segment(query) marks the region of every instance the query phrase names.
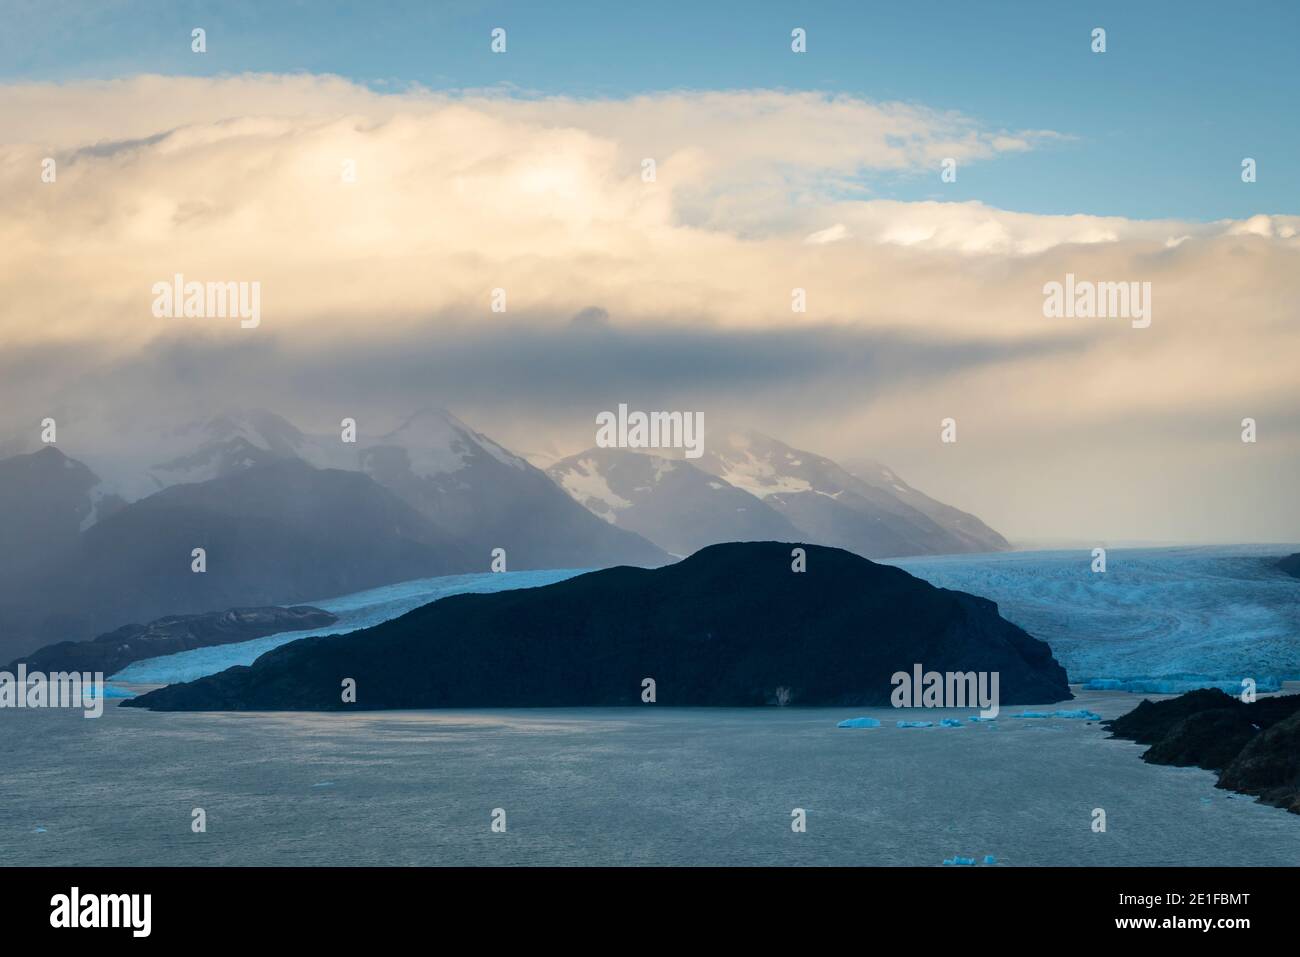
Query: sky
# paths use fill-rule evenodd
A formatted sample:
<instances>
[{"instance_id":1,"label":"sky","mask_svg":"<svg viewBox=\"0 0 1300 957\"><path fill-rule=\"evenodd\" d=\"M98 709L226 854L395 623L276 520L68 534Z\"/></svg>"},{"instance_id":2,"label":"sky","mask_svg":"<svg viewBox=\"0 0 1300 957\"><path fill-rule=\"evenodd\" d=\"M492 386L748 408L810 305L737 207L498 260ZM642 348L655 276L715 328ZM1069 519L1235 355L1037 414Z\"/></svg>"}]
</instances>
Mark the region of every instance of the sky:
<instances>
[{"instance_id":1,"label":"sky","mask_svg":"<svg viewBox=\"0 0 1300 957\"><path fill-rule=\"evenodd\" d=\"M1070 139L985 168L973 168L942 192L930 177L904 173L863 178L876 195L898 199L972 199L1026 212L1210 219L1300 211L1300 124L1288 121L1300 107L1300 72L1295 67L1300 7L1292 2L1131 2L1045 3L1040 0L1000 0L994 3L766 2L612 4L588 0L555 4L389 0L374 4L269 0L90 2L5 0L7 29L0 38L0 78L11 82L114 78L142 72L201 77L246 72L335 74L380 91L419 87L444 91L504 86L521 95L615 98L676 89L820 91L962 112L991 129L1054 130ZM1241 156L1255 156L1264 172L1250 192L1209 186L1236 181ZM193 26L204 26L211 38L205 56L191 54L188 39ZM790 30L797 26L808 31L808 54L789 55ZM491 54L488 36L495 26L507 29L507 56ZM1099 25L1107 30L1107 53L1092 54L1090 32Z\"/></svg>"},{"instance_id":2,"label":"sky","mask_svg":"<svg viewBox=\"0 0 1300 957\"><path fill-rule=\"evenodd\" d=\"M1293 480L1300 457L1297 375L1300 200L1300 5L1289 3L820 3L811 11L792 4L53 3L0 2L0 311L0 440L52 408L103 441L120 422L256 402L317 428L354 409L388 424L420 405L441 404L519 452L582 449L596 412L618 406L701 409L708 421L750 426L840 460L881 459L915 485L1021 540L1300 541ZM254 330L219 320L161 320L150 314L152 284L173 277L261 283L264 321ZM1044 316L1044 285L1070 274L1095 282L1151 282L1152 323ZM939 422L956 416L959 441L941 445ZM1258 420L1258 442L1241 442L1242 418ZM192 28L206 30L207 53L191 52ZM791 52L792 29L806 29L807 53ZM508 292L505 314L487 307L495 288ZM792 289L806 290L807 312L791 312ZM506 30L506 53L491 52L492 29ZM1091 51L1093 28L1106 29L1106 52ZM45 159L57 161L57 181L41 181ZM956 182L941 180L944 160L955 159ZM1256 181L1242 182L1245 157L1255 160Z\"/></svg>"}]
</instances>

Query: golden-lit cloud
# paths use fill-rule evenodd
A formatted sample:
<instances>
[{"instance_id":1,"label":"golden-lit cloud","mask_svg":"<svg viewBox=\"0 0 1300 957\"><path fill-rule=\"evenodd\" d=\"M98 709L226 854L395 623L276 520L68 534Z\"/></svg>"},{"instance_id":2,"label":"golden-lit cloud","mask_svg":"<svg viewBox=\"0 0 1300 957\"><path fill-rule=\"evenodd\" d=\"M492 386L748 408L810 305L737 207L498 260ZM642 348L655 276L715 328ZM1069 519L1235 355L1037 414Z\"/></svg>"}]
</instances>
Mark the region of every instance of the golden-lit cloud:
<instances>
[{"instance_id":1,"label":"golden-lit cloud","mask_svg":"<svg viewBox=\"0 0 1300 957\"><path fill-rule=\"evenodd\" d=\"M197 347L249 350L264 341L286 362L327 363L334 357L424 348L439 338L522 329L567 347L568 317L591 305L607 311L613 329L637 336L670 335L687 350L698 333L749 342L795 335L914 343L910 363L855 391L833 348L793 380L773 372L768 393L730 377L724 361L702 362L690 394L778 429L797 421L810 443L829 453L905 447L944 415L961 409L986 451L1069 449L1063 436L1112 436L1125 449L1137 440L1113 424L1212 416L1229 439L1239 418L1294 409L1295 356L1300 353L1300 220L1263 213L1242 222L1135 221L1111 216L1027 214L970 202L897 202L871 192L876 176L938 177L944 158L965 166L1056 144L1057 132L989 129L962 115L840 96L766 91L674 92L621 99L534 98L500 93L378 93L337 77L296 76L144 77L103 82L10 85L0 95L0 274L0 342L10 367L37 353L49 367L22 395L5 396L10 410L73 394L91 356L103 375L191 336ZM1153 283L1153 323L1141 330L1122 320L1049 319L1043 316L1043 286L1070 273L1087 280ZM223 320L155 318L151 287L179 273L188 280L260 282L263 320L256 330ZM1294 464L1300 427L1292 416L1271 426ZM1180 436L1166 460L1192 461L1202 434ZM529 382L501 383L517 411ZM998 521L999 505L966 499L952 497ZM978 358L926 361L927 346ZM508 313L491 312L492 290L505 289ZM806 291L807 312L791 312L795 288ZM46 157L58 163L55 183L41 181ZM928 452L910 459L932 469Z\"/></svg>"}]
</instances>

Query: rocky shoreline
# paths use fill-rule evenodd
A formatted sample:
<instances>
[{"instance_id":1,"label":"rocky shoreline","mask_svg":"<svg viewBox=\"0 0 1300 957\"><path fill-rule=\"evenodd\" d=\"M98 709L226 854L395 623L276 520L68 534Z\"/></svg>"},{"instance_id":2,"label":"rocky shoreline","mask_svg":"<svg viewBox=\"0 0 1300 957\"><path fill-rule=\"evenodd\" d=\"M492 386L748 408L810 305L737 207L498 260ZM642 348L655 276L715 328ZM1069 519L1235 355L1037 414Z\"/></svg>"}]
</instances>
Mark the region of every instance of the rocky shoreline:
<instances>
[{"instance_id":1,"label":"rocky shoreline","mask_svg":"<svg viewBox=\"0 0 1300 957\"><path fill-rule=\"evenodd\" d=\"M1300 694L1270 696L1248 703L1217 689L1202 689L1159 702L1144 700L1131 713L1104 723L1114 737L1151 745L1141 758L1149 763L1184 767L1193 766L1215 771L1219 776L1218 787L1257 797L1260 801L1300 815Z\"/></svg>"}]
</instances>

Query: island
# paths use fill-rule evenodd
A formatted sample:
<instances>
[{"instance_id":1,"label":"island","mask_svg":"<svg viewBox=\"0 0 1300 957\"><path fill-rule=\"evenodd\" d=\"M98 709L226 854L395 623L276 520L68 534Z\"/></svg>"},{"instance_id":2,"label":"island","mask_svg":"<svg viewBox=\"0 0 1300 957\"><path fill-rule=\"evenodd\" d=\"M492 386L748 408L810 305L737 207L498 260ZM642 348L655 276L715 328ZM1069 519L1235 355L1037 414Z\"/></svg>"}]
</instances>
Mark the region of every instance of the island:
<instances>
[{"instance_id":1,"label":"island","mask_svg":"<svg viewBox=\"0 0 1300 957\"><path fill-rule=\"evenodd\" d=\"M621 706L889 705L893 674L921 664L928 670L999 673L1001 704L1041 704L1070 699L1065 672L1046 644L1001 617L993 601L936 587L903 571L835 548L774 542L712 545L677 563L650 570L623 566L596 571L543 587L446 597L384 623L347 634L303 638L265 653L255 663L149 692L123 705L160 711L319 710Z\"/></svg>"}]
</instances>

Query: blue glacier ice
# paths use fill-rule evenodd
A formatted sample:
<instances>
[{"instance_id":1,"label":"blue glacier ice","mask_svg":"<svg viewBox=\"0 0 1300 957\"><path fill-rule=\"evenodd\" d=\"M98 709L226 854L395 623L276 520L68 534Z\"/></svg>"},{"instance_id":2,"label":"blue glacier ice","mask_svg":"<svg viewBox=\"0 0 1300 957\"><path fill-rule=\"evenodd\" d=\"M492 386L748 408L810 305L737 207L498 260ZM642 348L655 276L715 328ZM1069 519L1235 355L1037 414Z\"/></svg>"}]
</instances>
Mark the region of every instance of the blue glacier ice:
<instances>
[{"instance_id":1,"label":"blue glacier ice","mask_svg":"<svg viewBox=\"0 0 1300 957\"><path fill-rule=\"evenodd\" d=\"M868 717L860 717L856 718L846 719L837 724L837 728L876 728L881 726L881 721Z\"/></svg>"},{"instance_id":2,"label":"blue glacier ice","mask_svg":"<svg viewBox=\"0 0 1300 957\"><path fill-rule=\"evenodd\" d=\"M1057 718L1091 720L1096 721L1101 719L1100 714L1087 710L1057 710L1052 712L1034 711L1024 711L1016 716L1022 718Z\"/></svg>"},{"instance_id":3,"label":"blue glacier ice","mask_svg":"<svg viewBox=\"0 0 1300 957\"><path fill-rule=\"evenodd\" d=\"M1106 574L1093 574L1089 550L1027 552L901 559L890 562L938 586L979 594L996 601L1002 614L1049 644L1071 680L1091 690L1122 690L1144 693L1175 693L1200 687L1216 687L1238 694L1243 677L1253 678L1260 692L1279 690L1282 680L1300 680L1300 583L1272 567L1274 557L1300 548L1295 546L1210 546L1154 549L1109 549ZM310 635L344 633L377 624L447 595L539 586L572 577L583 570L553 570L448 576L407 582L313 603L339 615L341 621L325 629L284 634L136 662L111 677L124 683L161 684L189 680L252 661L274 647Z\"/></svg>"},{"instance_id":4,"label":"blue glacier ice","mask_svg":"<svg viewBox=\"0 0 1300 957\"><path fill-rule=\"evenodd\" d=\"M943 860L943 864L947 866L972 866L976 863L974 858L958 856Z\"/></svg>"},{"instance_id":5,"label":"blue glacier ice","mask_svg":"<svg viewBox=\"0 0 1300 957\"><path fill-rule=\"evenodd\" d=\"M896 727L901 728L929 728L934 726L933 722L927 721L900 720L896 722Z\"/></svg>"},{"instance_id":6,"label":"blue glacier ice","mask_svg":"<svg viewBox=\"0 0 1300 957\"><path fill-rule=\"evenodd\" d=\"M1142 676L1142 677L1094 679L1082 683L1084 690L1114 690L1145 694L1179 694L1186 691L1204 688L1216 688L1234 695L1239 694L1243 687L1239 678L1226 679L1200 674L1180 674L1158 677ZM1281 690L1283 678L1277 675L1255 677L1257 692L1273 692Z\"/></svg>"},{"instance_id":7,"label":"blue glacier ice","mask_svg":"<svg viewBox=\"0 0 1300 957\"><path fill-rule=\"evenodd\" d=\"M1216 687L1239 694L1243 677L1255 679L1259 691L1277 690L1283 680L1300 680L1300 582L1272 567L1277 556L1300 550L1294 545L1240 545L1162 548L1108 549L1106 573L1092 573L1090 549L897 559L888 561L936 585L980 595L996 602L1002 615L1049 644L1071 680L1091 689L1173 694L1199 687Z\"/></svg>"},{"instance_id":8,"label":"blue glacier ice","mask_svg":"<svg viewBox=\"0 0 1300 957\"><path fill-rule=\"evenodd\" d=\"M259 656L286 643L310 636L347 633L382 623L440 598L463 593L485 593L541 586L564 580L583 573L584 569L566 569L472 574L420 579L377 588L336 598L300 603L320 607L337 615L340 620L325 628L276 634L244 642L204 648L136 661L111 677L118 682L146 684L168 684L196 679L238 665L249 665Z\"/></svg>"},{"instance_id":9,"label":"blue glacier ice","mask_svg":"<svg viewBox=\"0 0 1300 957\"><path fill-rule=\"evenodd\" d=\"M945 718L940 720L940 727L962 727L962 722L958 719L952 719Z\"/></svg>"},{"instance_id":10,"label":"blue glacier ice","mask_svg":"<svg viewBox=\"0 0 1300 957\"><path fill-rule=\"evenodd\" d=\"M996 857L992 855L986 855L983 860L983 863L987 865L993 865L997 863Z\"/></svg>"}]
</instances>

